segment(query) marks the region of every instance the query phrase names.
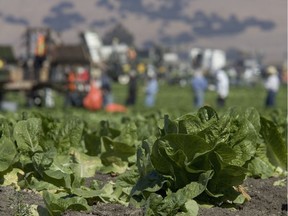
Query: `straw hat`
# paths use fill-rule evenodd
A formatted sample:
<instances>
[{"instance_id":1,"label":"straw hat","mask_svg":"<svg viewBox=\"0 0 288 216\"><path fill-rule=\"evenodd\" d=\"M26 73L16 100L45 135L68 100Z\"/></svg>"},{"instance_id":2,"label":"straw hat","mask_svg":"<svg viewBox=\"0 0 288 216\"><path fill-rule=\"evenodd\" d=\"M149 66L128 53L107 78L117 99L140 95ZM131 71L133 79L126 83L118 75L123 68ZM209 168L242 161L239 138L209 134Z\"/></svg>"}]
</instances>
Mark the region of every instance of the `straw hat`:
<instances>
[{"instance_id":1,"label":"straw hat","mask_svg":"<svg viewBox=\"0 0 288 216\"><path fill-rule=\"evenodd\" d=\"M268 72L266 73L270 75L277 74L277 71L276 67L272 66L269 66L266 71Z\"/></svg>"}]
</instances>

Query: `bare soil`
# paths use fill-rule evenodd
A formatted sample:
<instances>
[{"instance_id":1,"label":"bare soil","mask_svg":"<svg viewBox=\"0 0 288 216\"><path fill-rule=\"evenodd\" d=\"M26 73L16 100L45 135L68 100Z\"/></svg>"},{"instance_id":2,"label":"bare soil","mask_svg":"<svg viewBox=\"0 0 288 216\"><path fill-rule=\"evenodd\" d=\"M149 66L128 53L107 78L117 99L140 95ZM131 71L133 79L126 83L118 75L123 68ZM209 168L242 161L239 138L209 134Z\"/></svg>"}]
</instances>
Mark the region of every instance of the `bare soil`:
<instances>
[{"instance_id":1,"label":"bare soil","mask_svg":"<svg viewBox=\"0 0 288 216\"><path fill-rule=\"evenodd\" d=\"M198 215L203 216L213 215L214 216L287 216L287 181L285 186L273 186L273 183L280 179L274 178L270 178L268 179L247 179L244 183L244 188L246 188L247 192L251 197L251 201L248 202L234 210L217 207L207 209L201 208ZM25 213L26 206L34 204L39 205L38 210L44 209L45 205L41 196L31 191L24 190L16 192L12 187L0 187L0 216L6 216L21 215L21 212ZM69 211L64 213L63 215L70 216L86 216L90 215L105 216L138 216L143 215L143 211L140 209L136 209L132 207L127 207L115 204L110 204L98 203L92 206L93 211L88 213L84 212L77 212ZM108 180L113 180L114 176L97 174L97 179L103 181L103 183Z\"/></svg>"}]
</instances>

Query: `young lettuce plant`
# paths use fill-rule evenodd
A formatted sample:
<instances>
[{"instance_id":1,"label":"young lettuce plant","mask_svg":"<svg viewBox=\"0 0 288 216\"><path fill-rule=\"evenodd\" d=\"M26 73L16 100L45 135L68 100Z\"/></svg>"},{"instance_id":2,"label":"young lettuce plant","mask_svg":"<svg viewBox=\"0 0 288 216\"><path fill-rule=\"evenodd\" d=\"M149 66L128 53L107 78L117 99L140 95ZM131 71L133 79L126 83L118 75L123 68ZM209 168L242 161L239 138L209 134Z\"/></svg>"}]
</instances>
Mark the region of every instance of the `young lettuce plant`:
<instances>
[{"instance_id":1,"label":"young lettuce plant","mask_svg":"<svg viewBox=\"0 0 288 216\"><path fill-rule=\"evenodd\" d=\"M246 194L234 189L241 185L247 176L253 174L268 176L272 174L275 168L268 159L267 152L263 153L264 146L262 137L260 133L266 126L262 126L258 112L252 108L243 112L235 108L231 109L220 117L211 107L203 107L197 113L185 115L173 121L165 115L164 126L161 135L154 143L144 142L141 148L138 149L138 169L140 173L140 177L137 182L131 193L132 197L139 201L146 200L146 215L159 215L161 211L166 210L164 215L174 215L178 211L183 211L192 216L192 210L185 208L185 203L190 202L192 199L200 203L206 203L214 205L221 205L226 203L233 204L244 203ZM283 161L283 154L274 151L273 155L280 161ZM197 206L193 211L197 216ZM176 197L182 197L181 201ZM178 204L171 204L178 201Z\"/></svg>"}]
</instances>

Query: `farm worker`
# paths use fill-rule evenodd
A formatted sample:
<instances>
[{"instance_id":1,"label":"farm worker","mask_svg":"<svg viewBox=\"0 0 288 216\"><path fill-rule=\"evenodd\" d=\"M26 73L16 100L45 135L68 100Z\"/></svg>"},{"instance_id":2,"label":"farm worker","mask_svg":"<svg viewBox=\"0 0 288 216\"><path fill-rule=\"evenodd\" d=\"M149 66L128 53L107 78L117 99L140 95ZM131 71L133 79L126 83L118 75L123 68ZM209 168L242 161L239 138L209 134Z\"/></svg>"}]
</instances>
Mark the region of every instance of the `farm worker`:
<instances>
[{"instance_id":1,"label":"farm worker","mask_svg":"<svg viewBox=\"0 0 288 216\"><path fill-rule=\"evenodd\" d=\"M86 68L82 67L79 67L77 71L77 81L83 83L89 83L89 79L90 77L89 72Z\"/></svg>"},{"instance_id":2,"label":"farm worker","mask_svg":"<svg viewBox=\"0 0 288 216\"><path fill-rule=\"evenodd\" d=\"M82 102L80 98L79 100L79 95L77 89L77 79L76 72L74 70L70 70L72 71L69 71L67 76L68 85L68 89L66 98L65 102L65 106L70 105L79 107L82 106Z\"/></svg>"},{"instance_id":3,"label":"farm worker","mask_svg":"<svg viewBox=\"0 0 288 216\"><path fill-rule=\"evenodd\" d=\"M198 108L200 108L204 103L204 95L208 85L208 83L206 79L203 75L201 71L196 70L194 73L194 74L191 81L191 85L193 90L194 96L194 105Z\"/></svg>"},{"instance_id":4,"label":"farm worker","mask_svg":"<svg viewBox=\"0 0 288 216\"><path fill-rule=\"evenodd\" d=\"M135 105L136 101L137 91L137 75L135 70L132 70L130 73L129 77L130 79L129 78L128 89L128 95L125 103L127 106L130 105Z\"/></svg>"},{"instance_id":5,"label":"farm worker","mask_svg":"<svg viewBox=\"0 0 288 216\"><path fill-rule=\"evenodd\" d=\"M216 87L217 97L217 101L216 101L218 106L221 107L225 106L225 102L229 94L229 80L228 76L224 70L222 69L218 69L216 72Z\"/></svg>"},{"instance_id":6,"label":"farm worker","mask_svg":"<svg viewBox=\"0 0 288 216\"><path fill-rule=\"evenodd\" d=\"M278 76L278 72L276 68L273 66L269 66L266 70L266 72L268 76L264 84L265 88L267 92L267 94L265 102L265 106L268 107L272 107L275 105L275 101L276 95L279 89L280 81Z\"/></svg>"},{"instance_id":7,"label":"farm worker","mask_svg":"<svg viewBox=\"0 0 288 216\"><path fill-rule=\"evenodd\" d=\"M68 74L68 87L69 91L75 91L77 87L76 86L76 73L74 71L70 71Z\"/></svg>"},{"instance_id":8,"label":"farm worker","mask_svg":"<svg viewBox=\"0 0 288 216\"><path fill-rule=\"evenodd\" d=\"M145 73L146 69L145 64L144 63L140 63L137 65L137 69L138 73L142 74Z\"/></svg>"},{"instance_id":9,"label":"farm worker","mask_svg":"<svg viewBox=\"0 0 288 216\"><path fill-rule=\"evenodd\" d=\"M45 35L44 35L40 33L38 33L37 38L35 50L35 56L45 56L46 52L45 54L46 50L46 46L45 41L46 43Z\"/></svg>"},{"instance_id":10,"label":"farm worker","mask_svg":"<svg viewBox=\"0 0 288 216\"><path fill-rule=\"evenodd\" d=\"M155 104L155 98L158 91L158 83L155 71L154 70L153 66L148 66L151 68L149 69L148 70L148 79L145 91L146 95L145 101L145 105L148 107L153 107Z\"/></svg>"},{"instance_id":11,"label":"farm worker","mask_svg":"<svg viewBox=\"0 0 288 216\"><path fill-rule=\"evenodd\" d=\"M37 36L36 45L35 43L34 61L34 77L32 77L36 80L39 80L40 76L39 78L41 68L42 68L46 58L46 39L44 34L40 33L38 33Z\"/></svg>"},{"instance_id":12,"label":"farm worker","mask_svg":"<svg viewBox=\"0 0 288 216\"><path fill-rule=\"evenodd\" d=\"M112 89L111 85L111 81L109 77L106 73L107 72L103 72L100 79L101 81L101 87L103 98L103 107L104 107L113 102Z\"/></svg>"}]
</instances>

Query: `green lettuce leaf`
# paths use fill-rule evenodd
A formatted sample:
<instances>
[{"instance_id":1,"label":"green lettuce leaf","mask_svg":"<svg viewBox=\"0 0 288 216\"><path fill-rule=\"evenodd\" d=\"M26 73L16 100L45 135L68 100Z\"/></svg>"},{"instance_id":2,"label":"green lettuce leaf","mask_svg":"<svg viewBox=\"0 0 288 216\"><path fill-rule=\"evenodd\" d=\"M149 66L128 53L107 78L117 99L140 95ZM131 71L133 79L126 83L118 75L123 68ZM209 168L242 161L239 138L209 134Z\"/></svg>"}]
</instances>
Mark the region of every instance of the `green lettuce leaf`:
<instances>
[{"instance_id":1,"label":"green lettuce leaf","mask_svg":"<svg viewBox=\"0 0 288 216\"><path fill-rule=\"evenodd\" d=\"M97 170L99 170L102 165L101 159L98 157L89 156L83 153L78 151L77 149L73 149L70 154L71 154L73 162L74 162L71 166L74 174L82 178L84 178L93 177L95 174Z\"/></svg>"},{"instance_id":2,"label":"green lettuce leaf","mask_svg":"<svg viewBox=\"0 0 288 216\"><path fill-rule=\"evenodd\" d=\"M30 118L30 119L17 122L14 129L14 137L17 143L18 149L25 152L30 152L34 153L43 150L41 146L41 139L43 135L42 132L42 126L41 119L37 118Z\"/></svg>"},{"instance_id":3,"label":"green lettuce leaf","mask_svg":"<svg viewBox=\"0 0 288 216\"><path fill-rule=\"evenodd\" d=\"M151 194L145 207L146 209L146 215L177 215L182 215L178 211L182 211L183 215L187 215L196 216L199 208L196 202L191 200L204 192L206 188L209 181L213 175L213 171L210 170L205 173L202 173L199 177L198 182L192 182L188 184L183 188L179 189L176 193L169 191L166 197L162 198L161 196L155 194Z\"/></svg>"},{"instance_id":4,"label":"green lettuce leaf","mask_svg":"<svg viewBox=\"0 0 288 216\"><path fill-rule=\"evenodd\" d=\"M267 149L267 156L269 160L273 165L277 167L278 166L285 170L287 170L287 146L285 143L284 139L281 135L276 125L271 121L263 117L261 117L261 128L260 132L261 134Z\"/></svg>"},{"instance_id":5,"label":"green lettuce leaf","mask_svg":"<svg viewBox=\"0 0 288 216\"><path fill-rule=\"evenodd\" d=\"M91 208L83 197L73 196L70 195L62 192L57 194L53 194L46 191L45 192L44 190L43 195L44 202L50 214L54 216L58 216L62 215L63 212L68 210L83 211L87 211L91 210Z\"/></svg>"},{"instance_id":6,"label":"green lettuce leaf","mask_svg":"<svg viewBox=\"0 0 288 216\"><path fill-rule=\"evenodd\" d=\"M15 161L16 155L17 157L17 152L16 147L12 141L9 138L3 137L0 140L0 156L1 154L0 161L0 172L3 172L9 168Z\"/></svg>"}]
</instances>

